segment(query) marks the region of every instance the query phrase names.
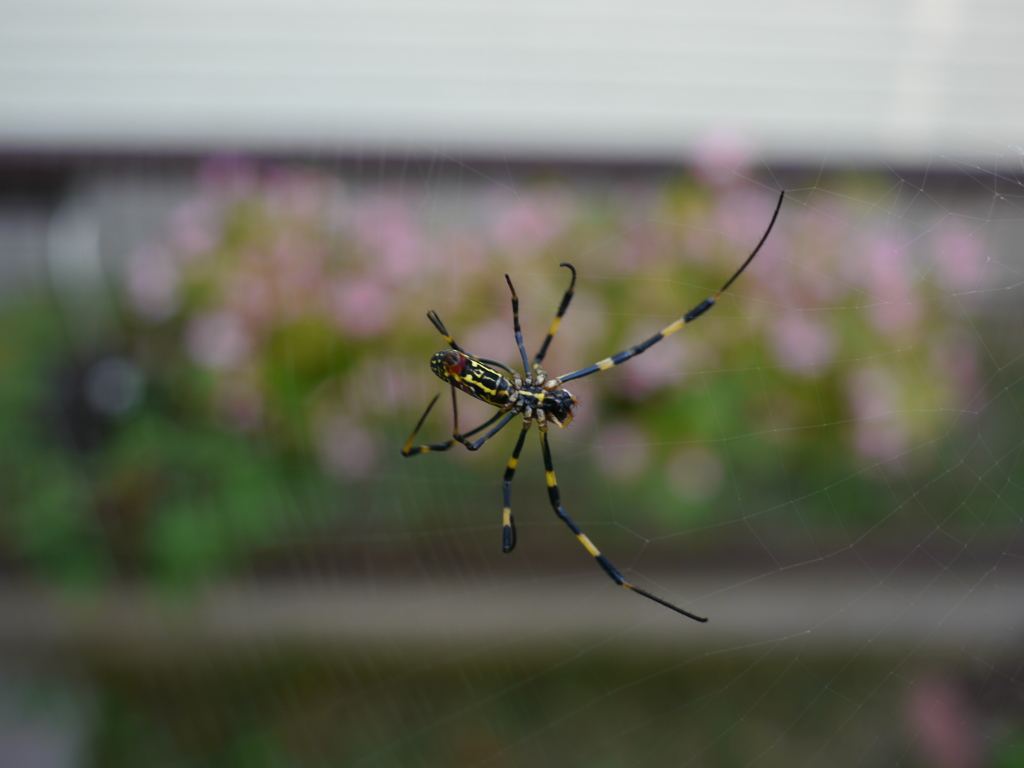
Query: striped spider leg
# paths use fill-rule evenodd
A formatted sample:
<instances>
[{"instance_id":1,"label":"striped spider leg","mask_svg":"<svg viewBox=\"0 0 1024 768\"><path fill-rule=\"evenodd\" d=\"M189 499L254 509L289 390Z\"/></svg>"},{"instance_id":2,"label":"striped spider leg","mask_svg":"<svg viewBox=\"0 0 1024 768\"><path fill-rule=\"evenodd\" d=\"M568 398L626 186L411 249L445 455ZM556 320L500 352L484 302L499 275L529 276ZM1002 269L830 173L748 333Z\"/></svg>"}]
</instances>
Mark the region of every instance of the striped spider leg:
<instances>
[{"instance_id":1,"label":"striped spider leg","mask_svg":"<svg viewBox=\"0 0 1024 768\"><path fill-rule=\"evenodd\" d=\"M784 190L780 195L774 212L767 229L756 247L740 267L713 296L706 299L680 318L650 338L643 342L585 368L559 377L557 381L562 383L587 376L617 366L642 353L658 342L679 330L708 311L749 265L766 241L775 223L785 195Z\"/></svg>"}]
</instances>

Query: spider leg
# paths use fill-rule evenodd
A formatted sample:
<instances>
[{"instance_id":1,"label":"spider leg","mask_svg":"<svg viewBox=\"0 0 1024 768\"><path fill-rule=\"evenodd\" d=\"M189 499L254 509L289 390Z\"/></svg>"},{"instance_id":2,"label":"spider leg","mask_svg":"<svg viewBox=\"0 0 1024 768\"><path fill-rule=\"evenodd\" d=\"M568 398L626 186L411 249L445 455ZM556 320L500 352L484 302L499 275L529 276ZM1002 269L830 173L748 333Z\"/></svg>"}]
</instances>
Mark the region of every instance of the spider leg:
<instances>
[{"instance_id":1,"label":"spider leg","mask_svg":"<svg viewBox=\"0 0 1024 768\"><path fill-rule=\"evenodd\" d=\"M502 485L503 489L503 553L509 553L516 547L516 531L510 503L511 495L511 487L519 457L528 431L531 425L531 420L524 417L522 429L505 471Z\"/></svg>"},{"instance_id":2,"label":"spider leg","mask_svg":"<svg viewBox=\"0 0 1024 768\"><path fill-rule=\"evenodd\" d=\"M512 283L508 274L504 275L512 294L512 302L514 326L515 335L519 351L521 355L524 371L524 375L529 382L532 378L530 365L529 365L523 341L519 318L519 300Z\"/></svg>"},{"instance_id":3,"label":"spider leg","mask_svg":"<svg viewBox=\"0 0 1024 768\"><path fill-rule=\"evenodd\" d=\"M444 338L451 348L464 354L468 354L457 344L447 330L434 310L430 310L427 314L428 318L435 327Z\"/></svg>"},{"instance_id":4,"label":"spider leg","mask_svg":"<svg viewBox=\"0 0 1024 768\"><path fill-rule=\"evenodd\" d=\"M627 581L607 558L603 556L596 547L564 510L561 505L560 496L547 439L546 424L542 422L538 424L550 502L556 514L572 531L580 542L595 559L600 566L616 584L648 598L683 615L700 622L707 622L706 618L698 616L678 607L667 601L653 595Z\"/></svg>"},{"instance_id":5,"label":"spider leg","mask_svg":"<svg viewBox=\"0 0 1024 768\"><path fill-rule=\"evenodd\" d=\"M451 348L464 354L474 357L482 362L501 368L510 374L516 376L515 372L501 362L497 361L470 355L454 341L453 337L449 333L434 310L430 310L427 314L428 318L445 339Z\"/></svg>"},{"instance_id":6,"label":"spider leg","mask_svg":"<svg viewBox=\"0 0 1024 768\"><path fill-rule=\"evenodd\" d=\"M454 437L443 443L413 446L413 442L417 434L440 395L438 393L431 401L401 451L402 455L406 457L428 452L439 452L448 450L457 441ZM499 419L503 414L499 411L489 420L462 435L461 437L468 437L486 428Z\"/></svg>"},{"instance_id":7,"label":"spider leg","mask_svg":"<svg viewBox=\"0 0 1024 768\"><path fill-rule=\"evenodd\" d=\"M461 435L458 430L458 414L457 409L456 388L452 386L453 419L454 421L452 439L462 444L470 451L476 451L485 443L507 425L512 418L517 415L517 411L513 410L504 415L500 422L483 437L474 442L467 441L464 435ZM503 412L499 411L497 416L502 416ZM488 424L492 423L493 419L487 423Z\"/></svg>"},{"instance_id":8,"label":"spider leg","mask_svg":"<svg viewBox=\"0 0 1024 768\"><path fill-rule=\"evenodd\" d=\"M760 250L770 233L778 216L785 193L784 190L779 197L778 202L768 227L757 246L742 265L716 293L699 304L682 317L674 322L652 337L637 345L583 369L558 377L558 382L562 383L587 376L616 366L643 352L664 338L674 333L709 310L746 268Z\"/></svg>"},{"instance_id":9,"label":"spider leg","mask_svg":"<svg viewBox=\"0 0 1024 768\"><path fill-rule=\"evenodd\" d=\"M532 367L536 378L549 346L559 327L562 318L567 310L568 307L574 294L574 287L576 280L576 270L570 263L561 263L559 267L565 267L571 270L572 274L571 282L563 297L555 318L542 345L534 358Z\"/></svg>"}]
</instances>

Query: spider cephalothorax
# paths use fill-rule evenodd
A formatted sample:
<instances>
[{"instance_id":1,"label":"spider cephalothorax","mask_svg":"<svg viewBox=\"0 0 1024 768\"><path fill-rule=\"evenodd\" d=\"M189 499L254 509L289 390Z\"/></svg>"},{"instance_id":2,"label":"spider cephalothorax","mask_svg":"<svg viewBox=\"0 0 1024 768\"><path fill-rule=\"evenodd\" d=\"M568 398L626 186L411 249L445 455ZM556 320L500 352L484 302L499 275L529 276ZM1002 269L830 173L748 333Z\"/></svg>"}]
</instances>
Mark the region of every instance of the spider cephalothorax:
<instances>
[{"instance_id":1,"label":"spider cephalothorax","mask_svg":"<svg viewBox=\"0 0 1024 768\"><path fill-rule=\"evenodd\" d=\"M430 363L432 371L451 387L454 425L452 438L443 443L414 446L412 442L440 395L434 397L402 449L403 456L450 449L457 441L474 452L518 415L522 415L522 429L505 471L503 482L503 552L511 552L516 544L516 533L510 505L512 482L527 432L536 420L539 432L549 498L556 515L567 525L598 564L616 584L646 597L688 617L702 622L707 621L628 582L581 530L562 508L547 436L549 422L565 428L572 420L578 400L562 387L563 383L615 367L638 355L707 312L753 260L771 232L782 204L783 192L764 236L743 264L719 290L649 339L585 368L558 377L548 378L541 365L574 293L576 271L571 265L563 263L572 273L572 280L540 349L531 364L528 360L523 342L518 313L518 298L509 276L505 276L512 294L513 326L524 372L522 376L502 363L468 354L452 338L433 310L427 316L451 347L432 356ZM498 412L486 422L464 433L459 431L456 389L498 408ZM496 425L477 441L469 441L469 437L490 427Z\"/></svg>"},{"instance_id":2,"label":"spider cephalothorax","mask_svg":"<svg viewBox=\"0 0 1024 768\"><path fill-rule=\"evenodd\" d=\"M568 426L573 417L573 410L578 404L577 399L568 391L559 386L546 391L543 387L536 387L538 394L543 397L539 404L539 409L547 420L562 428ZM537 417L540 418L540 414L536 413Z\"/></svg>"}]
</instances>

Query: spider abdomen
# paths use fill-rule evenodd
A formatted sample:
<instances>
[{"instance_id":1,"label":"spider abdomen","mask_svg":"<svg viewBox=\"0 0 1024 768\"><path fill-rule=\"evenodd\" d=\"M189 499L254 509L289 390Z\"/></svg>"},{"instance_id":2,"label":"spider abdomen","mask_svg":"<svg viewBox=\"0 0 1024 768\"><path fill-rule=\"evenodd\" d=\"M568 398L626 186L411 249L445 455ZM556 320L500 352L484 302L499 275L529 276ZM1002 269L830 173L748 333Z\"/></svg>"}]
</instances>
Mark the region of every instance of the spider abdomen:
<instances>
[{"instance_id":1,"label":"spider abdomen","mask_svg":"<svg viewBox=\"0 0 1024 768\"><path fill-rule=\"evenodd\" d=\"M517 390L513 381L493 368L477 359L458 351L449 349L441 351L432 356L430 363L431 369L440 379L454 386L481 401L500 408L508 404Z\"/></svg>"}]
</instances>

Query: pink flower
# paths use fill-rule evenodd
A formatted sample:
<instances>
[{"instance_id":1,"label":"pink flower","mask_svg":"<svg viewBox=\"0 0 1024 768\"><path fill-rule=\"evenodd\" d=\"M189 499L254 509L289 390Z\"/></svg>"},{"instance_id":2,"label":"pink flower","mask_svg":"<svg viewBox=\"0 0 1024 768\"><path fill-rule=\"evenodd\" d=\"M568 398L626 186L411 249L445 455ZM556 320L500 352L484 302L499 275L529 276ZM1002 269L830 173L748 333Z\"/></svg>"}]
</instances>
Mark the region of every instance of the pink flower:
<instances>
[{"instance_id":1,"label":"pink flower","mask_svg":"<svg viewBox=\"0 0 1024 768\"><path fill-rule=\"evenodd\" d=\"M368 202L360 202L356 210L354 225L357 240L362 247L372 251L372 260L388 279L397 281L408 277L419 270L424 259L425 244L420 229L403 200L396 195L380 194Z\"/></svg>"},{"instance_id":2,"label":"pink flower","mask_svg":"<svg viewBox=\"0 0 1024 768\"><path fill-rule=\"evenodd\" d=\"M901 394L898 383L888 371L880 368L867 368L856 371L849 381L849 396L855 431L854 442L858 451L865 456L882 461L893 459L907 450L910 437L908 426L902 413L898 411Z\"/></svg>"},{"instance_id":3,"label":"pink flower","mask_svg":"<svg viewBox=\"0 0 1024 768\"><path fill-rule=\"evenodd\" d=\"M919 303L913 294L907 249L901 246L892 238L883 236L875 239L866 249L861 264L863 271L861 281L866 282L869 294L879 302L869 307L868 311L874 325L881 331L888 334L895 334L908 328L917 322L921 314Z\"/></svg>"},{"instance_id":4,"label":"pink flower","mask_svg":"<svg viewBox=\"0 0 1024 768\"><path fill-rule=\"evenodd\" d=\"M320 244L293 233L286 232L281 234L273 244L271 252L271 264L274 271L271 276L274 293L278 303L278 313L287 318L294 318L307 314L320 295L325 281L324 258Z\"/></svg>"},{"instance_id":5,"label":"pink flower","mask_svg":"<svg viewBox=\"0 0 1024 768\"><path fill-rule=\"evenodd\" d=\"M932 233L932 244L938 263L938 278L943 285L952 291L974 290L983 284L985 268L988 260L982 240L960 222L955 220L945 220L936 226Z\"/></svg>"},{"instance_id":6,"label":"pink flower","mask_svg":"<svg viewBox=\"0 0 1024 768\"><path fill-rule=\"evenodd\" d=\"M811 319L807 312L786 312L778 317L771 325L771 335L776 358L782 366L803 376L812 377L826 368L833 358L835 347L834 335L823 325Z\"/></svg>"},{"instance_id":7,"label":"pink flower","mask_svg":"<svg viewBox=\"0 0 1024 768\"><path fill-rule=\"evenodd\" d=\"M982 738L974 709L961 687L943 676L932 676L914 682L909 691L906 713L914 744L930 765L940 768L976 768L983 764Z\"/></svg>"},{"instance_id":8,"label":"pink flower","mask_svg":"<svg viewBox=\"0 0 1024 768\"><path fill-rule=\"evenodd\" d=\"M492 227L492 236L498 245L514 250L534 250L550 241L563 231L568 224L574 212L574 205L567 193L558 188L526 192L510 204L500 209Z\"/></svg>"},{"instance_id":9,"label":"pink flower","mask_svg":"<svg viewBox=\"0 0 1024 768\"><path fill-rule=\"evenodd\" d=\"M146 247L132 253L127 260L125 267L126 273L126 286L130 302L138 313L149 320L160 322L168 319L178 310L178 301L177 292L181 278L177 262L166 249L154 247Z\"/></svg>"},{"instance_id":10,"label":"pink flower","mask_svg":"<svg viewBox=\"0 0 1024 768\"><path fill-rule=\"evenodd\" d=\"M859 453L871 459L879 461L888 461L896 459L908 450L909 435L901 420L897 415L886 419L871 419L857 422L854 427L854 444Z\"/></svg>"},{"instance_id":11,"label":"pink flower","mask_svg":"<svg viewBox=\"0 0 1024 768\"><path fill-rule=\"evenodd\" d=\"M906 262L906 250L892 237L882 235L871 239L863 249L860 261L848 261L847 266L853 276L859 277L861 282L865 284L872 297L883 300L897 300L903 298L911 287Z\"/></svg>"},{"instance_id":12,"label":"pink flower","mask_svg":"<svg viewBox=\"0 0 1024 768\"><path fill-rule=\"evenodd\" d=\"M214 207L203 198L184 203L175 210L171 216L171 238L177 250L187 258L195 258L209 253L217 244L217 231L220 225Z\"/></svg>"},{"instance_id":13,"label":"pink flower","mask_svg":"<svg viewBox=\"0 0 1024 768\"><path fill-rule=\"evenodd\" d=\"M697 177L713 186L723 187L742 182L745 178L754 155L754 147L751 139L739 130L727 128L709 132L697 141L694 156L694 172Z\"/></svg>"},{"instance_id":14,"label":"pink flower","mask_svg":"<svg viewBox=\"0 0 1024 768\"><path fill-rule=\"evenodd\" d=\"M604 429L599 437L599 450L597 454L598 465L605 474L623 482L635 480L644 474L650 465L651 453L646 435L638 428L626 421L619 421Z\"/></svg>"},{"instance_id":15,"label":"pink flower","mask_svg":"<svg viewBox=\"0 0 1024 768\"><path fill-rule=\"evenodd\" d=\"M764 285L773 284L779 278L792 284L792 290L784 296L790 305L803 307L814 306L835 302L849 290L849 281L838 274L843 269L839 259L847 259L859 268L862 256L858 249L847 254L845 245L853 228L848 220L849 210L832 200L817 201L805 208L786 208L784 224L772 232L770 239L773 247L758 255L760 280Z\"/></svg>"},{"instance_id":16,"label":"pink flower","mask_svg":"<svg viewBox=\"0 0 1024 768\"><path fill-rule=\"evenodd\" d=\"M186 330L186 348L193 360L202 366L215 370L226 370L235 368L247 358L253 349L253 343L249 333L238 315L228 311L215 311L197 317L190 322Z\"/></svg>"},{"instance_id":17,"label":"pink flower","mask_svg":"<svg viewBox=\"0 0 1024 768\"><path fill-rule=\"evenodd\" d=\"M610 245L615 252L615 265L625 273L639 272L675 256L676 247L669 236L665 231L643 223L630 231L625 232L621 240ZM692 258L693 254L689 249L685 249L685 257Z\"/></svg>"},{"instance_id":18,"label":"pink flower","mask_svg":"<svg viewBox=\"0 0 1024 768\"><path fill-rule=\"evenodd\" d=\"M330 291L329 302L329 310L336 323L343 329L358 337L374 336L389 329L395 320L391 293L374 281L365 279L351 282L337 282Z\"/></svg>"},{"instance_id":19,"label":"pink flower","mask_svg":"<svg viewBox=\"0 0 1024 768\"><path fill-rule=\"evenodd\" d=\"M479 274L488 266L488 256L483 242L478 237L463 230L453 229L445 232L438 243L427 243L421 256L421 267L423 272L430 271L444 275L441 286L442 296L456 295L465 286L471 286L466 290L477 290Z\"/></svg>"},{"instance_id":20,"label":"pink flower","mask_svg":"<svg viewBox=\"0 0 1024 768\"><path fill-rule=\"evenodd\" d=\"M323 416L315 426L316 446L321 466L327 473L347 479L358 479L368 477L376 463L376 446L372 434L362 426L343 413L334 413Z\"/></svg>"},{"instance_id":21,"label":"pink flower","mask_svg":"<svg viewBox=\"0 0 1024 768\"><path fill-rule=\"evenodd\" d=\"M714 224L728 240L731 248L735 248L738 256L749 253L764 234L777 197L767 190L745 185L721 195L714 211ZM767 250L778 250L770 237L763 248Z\"/></svg>"},{"instance_id":22,"label":"pink flower","mask_svg":"<svg viewBox=\"0 0 1024 768\"><path fill-rule=\"evenodd\" d=\"M913 298L899 301L885 302L868 308L873 325L881 331L890 335L894 335L903 330L909 329L918 322L922 314L921 305Z\"/></svg>"},{"instance_id":23,"label":"pink flower","mask_svg":"<svg viewBox=\"0 0 1024 768\"><path fill-rule=\"evenodd\" d=\"M509 319L494 318L478 325L465 334L454 331L451 326L447 326L454 337L470 354L500 361L521 372L522 364L515 339L510 310ZM448 346L438 334L439 349ZM536 350L531 347L527 353L531 360Z\"/></svg>"}]
</instances>

